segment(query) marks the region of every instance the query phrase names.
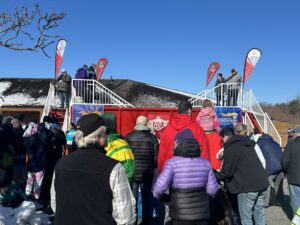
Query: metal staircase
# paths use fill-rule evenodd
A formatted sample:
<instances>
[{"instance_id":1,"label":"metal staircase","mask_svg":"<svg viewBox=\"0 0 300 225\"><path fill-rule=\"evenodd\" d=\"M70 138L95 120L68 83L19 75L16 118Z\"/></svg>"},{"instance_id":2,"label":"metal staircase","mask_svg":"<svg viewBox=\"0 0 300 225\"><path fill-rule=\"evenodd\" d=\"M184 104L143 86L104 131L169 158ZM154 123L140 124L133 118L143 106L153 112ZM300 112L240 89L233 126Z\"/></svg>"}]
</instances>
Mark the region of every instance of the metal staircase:
<instances>
[{"instance_id":1,"label":"metal staircase","mask_svg":"<svg viewBox=\"0 0 300 225\"><path fill-rule=\"evenodd\" d=\"M251 89L247 90L242 89L239 84L223 83L209 90L205 90L200 93L196 97L189 99L195 109L196 108L202 107L204 99L210 99L215 106L222 107L239 107L243 110L244 114L244 123L251 129L257 127L260 131L268 134L272 136L274 140L278 142L281 146L281 138L278 132L273 123L269 117L267 113L262 110L253 93ZM238 89L238 95L236 104L233 105L228 96L228 89Z\"/></svg>"},{"instance_id":2,"label":"metal staircase","mask_svg":"<svg viewBox=\"0 0 300 225\"><path fill-rule=\"evenodd\" d=\"M72 79L70 106L77 104L102 105L106 106L119 107L134 107L134 106L110 90L100 83L94 80L80 79ZM63 131L67 131L70 121L70 111L66 109L58 109L59 101L58 96L56 96L54 85L50 84L49 90L43 111L40 121L43 121L44 116L52 116L59 117L60 123Z\"/></svg>"}]
</instances>

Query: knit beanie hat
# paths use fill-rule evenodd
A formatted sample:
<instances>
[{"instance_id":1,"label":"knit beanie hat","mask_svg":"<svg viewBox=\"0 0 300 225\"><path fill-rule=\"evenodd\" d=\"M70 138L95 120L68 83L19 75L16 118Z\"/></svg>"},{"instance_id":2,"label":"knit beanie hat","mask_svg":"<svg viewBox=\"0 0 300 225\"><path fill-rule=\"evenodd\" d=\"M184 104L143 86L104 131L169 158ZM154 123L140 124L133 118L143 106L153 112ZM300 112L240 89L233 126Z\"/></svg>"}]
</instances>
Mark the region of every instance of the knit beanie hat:
<instances>
[{"instance_id":1,"label":"knit beanie hat","mask_svg":"<svg viewBox=\"0 0 300 225\"><path fill-rule=\"evenodd\" d=\"M200 150L200 146L197 140L195 139L184 139L177 145L173 151L175 157L176 156L186 157L188 158L199 157L201 152Z\"/></svg>"},{"instance_id":2,"label":"knit beanie hat","mask_svg":"<svg viewBox=\"0 0 300 225\"><path fill-rule=\"evenodd\" d=\"M183 130L178 132L175 137L174 140L175 141L175 145L177 145L182 141L186 139L194 139L194 136L190 129L185 129Z\"/></svg>"},{"instance_id":3,"label":"knit beanie hat","mask_svg":"<svg viewBox=\"0 0 300 225\"><path fill-rule=\"evenodd\" d=\"M105 121L105 126L107 127L108 131L109 134L116 133L116 115L113 113L108 112L106 113L101 114L101 116Z\"/></svg>"},{"instance_id":4,"label":"knit beanie hat","mask_svg":"<svg viewBox=\"0 0 300 225\"><path fill-rule=\"evenodd\" d=\"M89 114L84 115L78 120L77 125L77 130L81 130L83 133L83 137L87 136L92 133L98 129L102 126L105 126L105 122L104 119L97 114L93 113L91 113Z\"/></svg>"}]
</instances>

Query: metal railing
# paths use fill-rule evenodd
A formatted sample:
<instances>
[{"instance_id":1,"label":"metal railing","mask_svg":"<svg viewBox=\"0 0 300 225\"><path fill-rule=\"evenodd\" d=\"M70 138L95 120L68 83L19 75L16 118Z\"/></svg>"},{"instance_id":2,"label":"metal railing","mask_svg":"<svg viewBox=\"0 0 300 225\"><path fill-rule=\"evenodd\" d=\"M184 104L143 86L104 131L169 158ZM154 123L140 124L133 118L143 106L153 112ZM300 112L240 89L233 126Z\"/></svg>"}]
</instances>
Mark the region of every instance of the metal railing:
<instances>
[{"instance_id":1,"label":"metal railing","mask_svg":"<svg viewBox=\"0 0 300 225\"><path fill-rule=\"evenodd\" d=\"M254 126L248 114L246 113L243 119L243 123L247 126L247 132L248 136L252 131L253 133Z\"/></svg>"},{"instance_id":2,"label":"metal railing","mask_svg":"<svg viewBox=\"0 0 300 225\"><path fill-rule=\"evenodd\" d=\"M134 107L134 106L113 92L100 83L94 80L80 79L73 79L72 82L72 86L73 86L71 95L73 104L75 103L86 104L97 104L114 106L123 107Z\"/></svg>"},{"instance_id":3,"label":"metal railing","mask_svg":"<svg viewBox=\"0 0 300 225\"><path fill-rule=\"evenodd\" d=\"M243 93L243 102L242 107L244 111L251 112L254 116L261 130L265 132L265 114L263 110L261 108L259 104L253 94L252 90L251 89L249 90L245 90Z\"/></svg>"},{"instance_id":4,"label":"metal railing","mask_svg":"<svg viewBox=\"0 0 300 225\"><path fill-rule=\"evenodd\" d=\"M281 144L281 138L277 130L267 114L263 111L255 97L251 89L247 90L243 90L240 86L240 84L228 83L223 83L209 90L205 90L199 93L197 97L189 99L192 104L194 108L202 107L205 99L211 100L214 106L222 107L226 106L226 107L230 106L235 107L241 107L244 112L250 112L252 113L261 131L268 134L273 137L274 140ZM244 122L249 128L253 130L254 126L249 116L245 113Z\"/></svg>"},{"instance_id":5,"label":"metal railing","mask_svg":"<svg viewBox=\"0 0 300 225\"><path fill-rule=\"evenodd\" d=\"M269 134L281 147L282 142L281 137L278 132L276 128L270 118L266 112L265 115L265 133Z\"/></svg>"},{"instance_id":6,"label":"metal railing","mask_svg":"<svg viewBox=\"0 0 300 225\"><path fill-rule=\"evenodd\" d=\"M48 116L51 108L51 106L53 106L55 102L55 89L53 84L51 82L50 84L48 94L46 100L43 111L42 115L40 119L40 122L44 122L43 121L44 116Z\"/></svg>"},{"instance_id":7,"label":"metal railing","mask_svg":"<svg viewBox=\"0 0 300 225\"><path fill-rule=\"evenodd\" d=\"M205 90L198 94L198 97L192 98L188 100L192 103L193 107L202 107L203 105L204 100L207 99L211 100L214 106L226 107L230 106L235 107L241 107L242 103L242 89L240 84L234 83L222 83L212 89L208 90Z\"/></svg>"}]
</instances>

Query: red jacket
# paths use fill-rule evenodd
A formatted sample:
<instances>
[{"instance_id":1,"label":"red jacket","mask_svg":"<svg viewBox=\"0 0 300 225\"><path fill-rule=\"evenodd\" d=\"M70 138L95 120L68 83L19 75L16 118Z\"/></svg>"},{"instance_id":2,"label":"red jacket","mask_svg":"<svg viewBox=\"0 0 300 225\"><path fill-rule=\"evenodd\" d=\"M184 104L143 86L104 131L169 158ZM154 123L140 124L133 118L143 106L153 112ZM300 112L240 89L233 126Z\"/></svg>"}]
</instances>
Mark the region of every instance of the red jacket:
<instances>
[{"instance_id":1,"label":"red jacket","mask_svg":"<svg viewBox=\"0 0 300 225\"><path fill-rule=\"evenodd\" d=\"M211 166L214 170L220 170L222 162L222 160L217 159L216 155L223 146L223 143L218 133L217 132L213 132L211 133L205 135L207 135L207 139L209 143L209 154Z\"/></svg>"},{"instance_id":2,"label":"red jacket","mask_svg":"<svg viewBox=\"0 0 300 225\"><path fill-rule=\"evenodd\" d=\"M174 139L177 133L178 132L184 129L190 129L190 130L193 134L195 139L198 140L200 146L201 152L201 156L206 159L209 160L209 145L207 140L206 135L202 128L194 121L193 122L191 118L189 115L185 114L179 114L175 116L174 116L171 121L167 126L164 131L160 139L160 144L158 158L158 172L159 174L162 170L166 161L173 157L173 153L172 150L174 147Z\"/></svg>"}]
</instances>

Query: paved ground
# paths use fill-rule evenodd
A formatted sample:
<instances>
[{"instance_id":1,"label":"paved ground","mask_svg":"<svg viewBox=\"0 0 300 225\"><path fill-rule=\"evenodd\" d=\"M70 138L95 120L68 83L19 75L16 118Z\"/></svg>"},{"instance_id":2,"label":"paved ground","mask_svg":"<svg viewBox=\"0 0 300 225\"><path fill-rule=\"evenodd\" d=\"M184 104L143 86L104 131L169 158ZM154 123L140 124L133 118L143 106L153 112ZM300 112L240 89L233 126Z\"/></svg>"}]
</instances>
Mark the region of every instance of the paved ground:
<instances>
[{"instance_id":1,"label":"paved ground","mask_svg":"<svg viewBox=\"0 0 300 225\"><path fill-rule=\"evenodd\" d=\"M289 225L291 224L290 220L291 220L293 216L292 213L290 206L290 201L288 189L287 181L288 180L284 179L283 190L284 188L284 194L283 207L275 207L275 206L267 208L266 211L266 224L269 225Z\"/></svg>"}]
</instances>

